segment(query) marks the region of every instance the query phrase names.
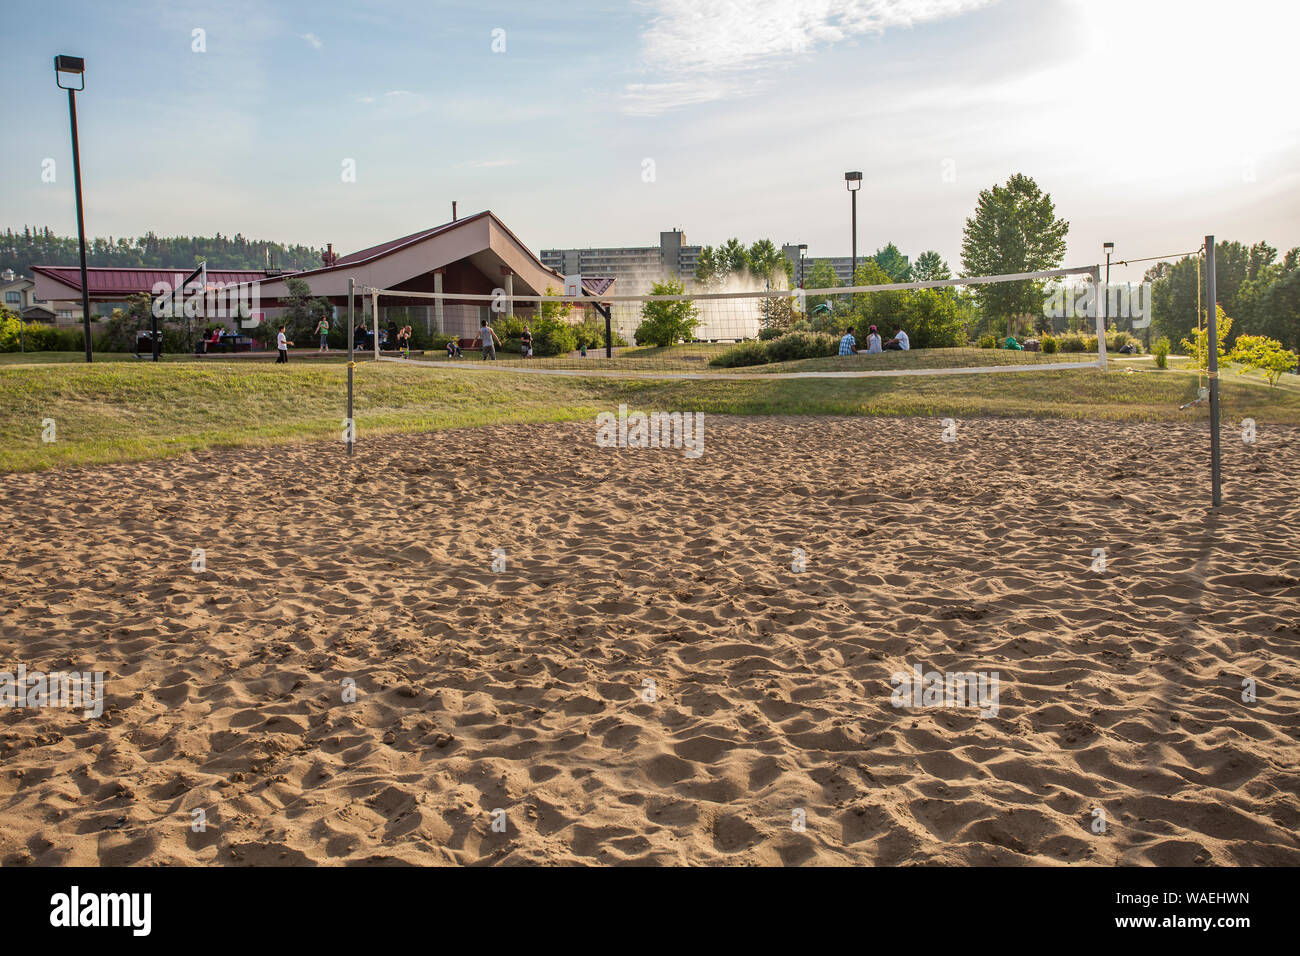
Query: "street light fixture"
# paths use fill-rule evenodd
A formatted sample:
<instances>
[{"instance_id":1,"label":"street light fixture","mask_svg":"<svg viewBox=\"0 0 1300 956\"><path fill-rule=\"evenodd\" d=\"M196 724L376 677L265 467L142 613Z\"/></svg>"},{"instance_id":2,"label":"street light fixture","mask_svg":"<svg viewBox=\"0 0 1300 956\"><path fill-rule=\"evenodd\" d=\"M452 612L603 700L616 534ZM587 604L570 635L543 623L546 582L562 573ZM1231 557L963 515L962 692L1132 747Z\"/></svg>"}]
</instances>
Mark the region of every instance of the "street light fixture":
<instances>
[{"instance_id":1,"label":"street light fixture","mask_svg":"<svg viewBox=\"0 0 1300 956\"><path fill-rule=\"evenodd\" d=\"M856 277L857 246L856 211L856 195L862 184L863 174L859 171L849 171L844 174L846 186L852 197L851 201L852 259L850 285L854 284Z\"/></svg>"},{"instance_id":2,"label":"street light fixture","mask_svg":"<svg viewBox=\"0 0 1300 956\"><path fill-rule=\"evenodd\" d=\"M800 257L799 282L799 289L805 288L805 264L806 260L807 244L798 244L798 249Z\"/></svg>"},{"instance_id":3,"label":"street light fixture","mask_svg":"<svg viewBox=\"0 0 1300 956\"><path fill-rule=\"evenodd\" d=\"M1103 245L1106 257L1106 265L1104 299L1104 317L1103 328L1108 331L1109 329L1109 297L1110 275L1110 267L1111 257L1114 250L1114 242L1104 242Z\"/></svg>"},{"instance_id":4,"label":"street light fixture","mask_svg":"<svg viewBox=\"0 0 1300 956\"><path fill-rule=\"evenodd\" d=\"M54 59L57 86L68 91L68 97L72 145L77 218L80 249L80 270L82 294L84 340L86 363L92 362L92 350L90 324L90 313L81 179L79 159L79 148L75 98L75 92L84 89L85 62L83 58L57 54ZM63 82L65 73L69 78L80 77L80 86L65 86Z\"/></svg>"}]
</instances>

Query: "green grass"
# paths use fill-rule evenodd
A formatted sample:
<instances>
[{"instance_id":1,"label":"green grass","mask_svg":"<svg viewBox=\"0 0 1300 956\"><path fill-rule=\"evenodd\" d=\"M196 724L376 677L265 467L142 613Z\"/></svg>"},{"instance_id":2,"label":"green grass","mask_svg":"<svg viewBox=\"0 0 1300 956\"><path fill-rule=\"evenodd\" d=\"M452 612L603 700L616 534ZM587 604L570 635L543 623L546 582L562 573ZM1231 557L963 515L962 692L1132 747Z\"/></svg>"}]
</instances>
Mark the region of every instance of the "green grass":
<instances>
[{"instance_id":1,"label":"green grass","mask_svg":"<svg viewBox=\"0 0 1300 956\"><path fill-rule=\"evenodd\" d=\"M733 371L763 373L821 371L851 371L953 368L965 368L1066 363L1083 363L1097 360L1097 353L1066 353L1046 354L1038 352L961 347L953 348L919 349L908 351L887 351L877 354L856 354L849 356L830 356L741 368Z\"/></svg>"},{"instance_id":2,"label":"green grass","mask_svg":"<svg viewBox=\"0 0 1300 956\"><path fill-rule=\"evenodd\" d=\"M635 408L750 415L1031 416L1119 420L1172 421L1206 420L1205 407L1177 408L1195 395L1198 377L1185 369L1155 370L1149 362L1120 360L1108 371L1084 370L881 378L773 380L760 374L732 381L653 381L527 375L363 362L356 367L356 417L360 441L384 432L427 430L508 422L586 420L623 402ZM269 361L143 362L131 360L84 363L0 364L0 472L155 458L204 448L339 439L345 410L346 368L338 363L314 362L278 367ZM1222 380L1224 421L1250 416L1260 423L1300 424L1300 378L1288 376L1275 388L1258 378L1228 372ZM58 441L41 442L42 419L54 419Z\"/></svg>"}]
</instances>

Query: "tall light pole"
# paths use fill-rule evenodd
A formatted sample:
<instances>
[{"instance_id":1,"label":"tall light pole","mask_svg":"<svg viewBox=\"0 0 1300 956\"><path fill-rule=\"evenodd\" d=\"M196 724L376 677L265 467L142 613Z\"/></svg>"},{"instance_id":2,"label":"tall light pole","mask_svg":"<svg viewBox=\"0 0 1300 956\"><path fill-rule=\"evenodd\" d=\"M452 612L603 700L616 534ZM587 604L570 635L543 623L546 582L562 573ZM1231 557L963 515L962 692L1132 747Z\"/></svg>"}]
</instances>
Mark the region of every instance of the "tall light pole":
<instances>
[{"instance_id":1,"label":"tall light pole","mask_svg":"<svg viewBox=\"0 0 1300 956\"><path fill-rule=\"evenodd\" d=\"M79 159L79 148L75 98L75 92L84 89L84 78L85 66L83 58L57 54L54 58L57 86L68 91L77 218L80 252L80 271L82 294L84 340L86 363L92 362L92 348L90 324L90 314L82 192ZM62 82L63 74L82 78L78 87L64 86Z\"/></svg>"},{"instance_id":2,"label":"tall light pole","mask_svg":"<svg viewBox=\"0 0 1300 956\"><path fill-rule=\"evenodd\" d=\"M799 289L805 288L805 264L806 260L807 244L799 244L798 247L800 257L799 280Z\"/></svg>"},{"instance_id":3,"label":"tall light pole","mask_svg":"<svg viewBox=\"0 0 1300 956\"><path fill-rule=\"evenodd\" d=\"M1106 257L1106 262L1104 308L1104 321L1103 326L1104 330L1109 330L1109 306L1110 266L1111 258L1114 248L1114 242L1104 242L1103 246Z\"/></svg>"},{"instance_id":4,"label":"tall light pole","mask_svg":"<svg viewBox=\"0 0 1300 956\"><path fill-rule=\"evenodd\" d=\"M853 285L856 280L857 248L856 207L856 194L861 187L863 175L860 171L849 171L844 174L847 188L851 196L851 223L852 237L851 241L852 255L851 273L849 285Z\"/></svg>"}]
</instances>

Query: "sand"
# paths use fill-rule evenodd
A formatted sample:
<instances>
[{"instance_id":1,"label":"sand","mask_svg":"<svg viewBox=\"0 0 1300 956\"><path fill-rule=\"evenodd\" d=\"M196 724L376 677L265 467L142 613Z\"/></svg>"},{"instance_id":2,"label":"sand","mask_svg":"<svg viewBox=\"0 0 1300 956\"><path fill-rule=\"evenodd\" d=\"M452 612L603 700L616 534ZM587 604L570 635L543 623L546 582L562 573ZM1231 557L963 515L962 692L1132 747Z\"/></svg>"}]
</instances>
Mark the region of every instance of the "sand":
<instances>
[{"instance_id":1,"label":"sand","mask_svg":"<svg viewBox=\"0 0 1300 956\"><path fill-rule=\"evenodd\" d=\"M701 458L670 449L597 449L593 422L366 438L349 461L338 444L214 451L173 460L5 477L0 495L0 667L104 671L107 701L99 719L54 708L0 710L0 864L652 863L657 864L1300 864L1300 823L1300 431L1261 426L1254 446L1225 433L1226 505L1209 514L1205 427L1005 420L960 422L956 443L943 443L938 420L708 418ZM891 675L913 668L999 673L997 716L967 706L893 707ZM1255 680L1257 700L1242 702L1244 678Z\"/></svg>"}]
</instances>

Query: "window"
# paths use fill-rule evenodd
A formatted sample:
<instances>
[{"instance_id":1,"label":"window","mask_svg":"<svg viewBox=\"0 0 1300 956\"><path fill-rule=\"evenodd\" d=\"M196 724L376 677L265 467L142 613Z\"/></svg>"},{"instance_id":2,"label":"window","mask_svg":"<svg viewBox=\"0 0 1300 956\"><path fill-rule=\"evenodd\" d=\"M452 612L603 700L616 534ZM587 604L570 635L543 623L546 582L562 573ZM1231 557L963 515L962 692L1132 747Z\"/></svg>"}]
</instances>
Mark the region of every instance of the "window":
<instances>
[{"instance_id":1,"label":"window","mask_svg":"<svg viewBox=\"0 0 1300 956\"><path fill-rule=\"evenodd\" d=\"M19 292L14 291L10 291L5 293L5 299L7 304L17 304L21 302L21 296Z\"/></svg>"}]
</instances>

